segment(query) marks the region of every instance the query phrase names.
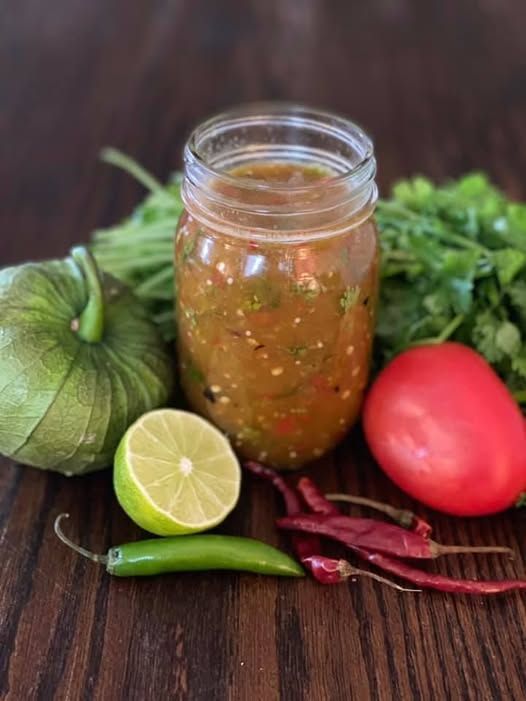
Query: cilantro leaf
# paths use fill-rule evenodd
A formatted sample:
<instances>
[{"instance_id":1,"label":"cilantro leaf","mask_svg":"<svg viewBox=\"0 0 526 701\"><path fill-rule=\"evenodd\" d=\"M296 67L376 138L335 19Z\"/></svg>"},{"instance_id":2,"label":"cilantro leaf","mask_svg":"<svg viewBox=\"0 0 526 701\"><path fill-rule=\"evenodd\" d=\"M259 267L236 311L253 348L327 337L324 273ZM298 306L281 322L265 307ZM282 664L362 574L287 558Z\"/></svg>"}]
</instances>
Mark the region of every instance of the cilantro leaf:
<instances>
[{"instance_id":1,"label":"cilantro leaf","mask_svg":"<svg viewBox=\"0 0 526 701\"><path fill-rule=\"evenodd\" d=\"M522 321L522 325L526 327L526 280L522 279L515 282L507 288L507 293L512 307Z\"/></svg>"},{"instance_id":2,"label":"cilantro leaf","mask_svg":"<svg viewBox=\"0 0 526 701\"><path fill-rule=\"evenodd\" d=\"M503 321L498 328L496 334L495 339L497 347L506 355L513 357L517 354L520 353L522 344L521 333L516 325L508 321Z\"/></svg>"},{"instance_id":3,"label":"cilantro leaf","mask_svg":"<svg viewBox=\"0 0 526 701\"><path fill-rule=\"evenodd\" d=\"M498 279L502 286L508 285L522 269L526 263L526 254L517 249L511 248L504 248L491 253L491 258L495 268Z\"/></svg>"},{"instance_id":4,"label":"cilantro leaf","mask_svg":"<svg viewBox=\"0 0 526 701\"><path fill-rule=\"evenodd\" d=\"M347 287L344 292L341 296L339 302L341 314L345 314L353 306L355 305L358 299L360 293L360 289L357 285L353 287Z\"/></svg>"}]
</instances>

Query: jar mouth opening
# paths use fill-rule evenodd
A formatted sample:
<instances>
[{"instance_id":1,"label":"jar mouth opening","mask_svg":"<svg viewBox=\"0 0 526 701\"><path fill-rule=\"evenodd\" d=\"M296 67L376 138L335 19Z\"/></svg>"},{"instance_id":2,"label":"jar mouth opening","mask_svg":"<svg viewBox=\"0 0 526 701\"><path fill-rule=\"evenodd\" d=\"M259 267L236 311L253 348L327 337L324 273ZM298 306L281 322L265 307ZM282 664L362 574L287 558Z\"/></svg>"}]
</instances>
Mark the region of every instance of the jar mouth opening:
<instances>
[{"instance_id":1,"label":"jar mouth opening","mask_svg":"<svg viewBox=\"0 0 526 701\"><path fill-rule=\"evenodd\" d=\"M260 102L240 106L219 114L202 123L191 133L184 150L184 158L188 174L193 169L199 172L199 178L212 179L235 187L254 191L299 194L315 191L320 185L317 180L295 184L283 182L270 182L229 174L229 170L245 163L264 160L304 162L308 164L317 163L328 168L328 174L324 181L324 189L345 187L349 191L360 189L375 177L376 165L372 140L357 124L336 114L285 102Z\"/></svg>"}]
</instances>

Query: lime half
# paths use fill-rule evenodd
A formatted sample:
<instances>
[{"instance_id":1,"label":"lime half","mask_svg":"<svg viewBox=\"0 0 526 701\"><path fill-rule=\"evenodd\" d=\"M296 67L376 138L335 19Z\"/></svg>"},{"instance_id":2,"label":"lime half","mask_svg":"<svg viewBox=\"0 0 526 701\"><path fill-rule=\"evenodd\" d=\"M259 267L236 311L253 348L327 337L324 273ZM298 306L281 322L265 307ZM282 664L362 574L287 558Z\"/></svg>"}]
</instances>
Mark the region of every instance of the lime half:
<instances>
[{"instance_id":1,"label":"lime half","mask_svg":"<svg viewBox=\"0 0 526 701\"><path fill-rule=\"evenodd\" d=\"M199 532L216 526L233 510L239 498L241 475L239 463L226 437L210 423L195 414L171 409L162 409L146 413L130 427L122 438L115 456L114 485L118 501L132 520L147 531L159 535L174 535Z\"/></svg>"}]
</instances>

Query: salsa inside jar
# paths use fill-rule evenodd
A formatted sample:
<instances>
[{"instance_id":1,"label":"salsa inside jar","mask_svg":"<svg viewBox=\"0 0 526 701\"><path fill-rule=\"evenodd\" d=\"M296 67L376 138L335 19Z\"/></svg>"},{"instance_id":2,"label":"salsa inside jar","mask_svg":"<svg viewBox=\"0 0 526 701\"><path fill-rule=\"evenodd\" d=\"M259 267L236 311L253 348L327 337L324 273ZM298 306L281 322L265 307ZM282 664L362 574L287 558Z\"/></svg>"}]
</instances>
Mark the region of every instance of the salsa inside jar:
<instances>
[{"instance_id":1,"label":"salsa inside jar","mask_svg":"<svg viewBox=\"0 0 526 701\"><path fill-rule=\"evenodd\" d=\"M279 235L279 214L274 215L272 230L267 237L238 236L209 226L187 211L180 221L176 246L178 347L182 386L193 408L227 432L240 455L283 469L296 468L323 455L342 438L359 414L368 375L377 295L377 237L371 206L318 233L307 230L304 235L284 242ZM332 205L331 193L323 187L335 174L325 166L297 161L266 160L247 162L228 171L229 175L244 182L254 181L250 204L258 209L258 185L276 184L275 201L293 211L296 194L301 191L304 205L304 186L312 186L312 196L321 212ZM218 185L219 195L229 186ZM301 214L295 225L301 231Z\"/></svg>"}]
</instances>

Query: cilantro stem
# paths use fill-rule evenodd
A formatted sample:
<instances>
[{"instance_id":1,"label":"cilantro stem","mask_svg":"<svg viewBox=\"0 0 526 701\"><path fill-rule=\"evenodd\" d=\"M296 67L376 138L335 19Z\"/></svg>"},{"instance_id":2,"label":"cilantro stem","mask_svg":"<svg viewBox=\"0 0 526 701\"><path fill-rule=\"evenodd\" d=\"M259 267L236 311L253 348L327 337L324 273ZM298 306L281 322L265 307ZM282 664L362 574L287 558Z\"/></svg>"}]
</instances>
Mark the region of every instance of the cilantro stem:
<instances>
[{"instance_id":1,"label":"cilantro stem","mask_svg":"<svg viewBox=\"0 0 526 701\"><path fill-rule=\"evenodd\" d=\"M163 289L167 283L172 283L174 276L174 270L172 265L168 265L167 267L161 269L136 287L135 292L137 296L141 297L149 294L154 288ZM169 285L170 291L170 296L173 296L172 284Z\"/></svg>"},{"instance_id":2,"label":"cilantro stem","mask_svg":"<svg viewBox=\"0 0 526 701\"><path fill-rule=\"evenodd\" d=\"M437 342L440 343L445 342L457 329L461 325L464 320L464 315L460 314L451 320L451 321L443 330L437 338Z\"/></svg>"},{"instance_id":3,"label":"cilantro stem","mask_svg":"<svg viewBox=\"0 0 526 701\"><path fill-rule=\"evenodd\" d=\"M420 213L415 212L396 202L389 202L381 201L378 206L378 210L381 218L382 211L388 214L398 215L417 222L421 226L426 228L426 232L435 237L451 243L455 243L460 246L476 250L489 256L491 253L489 249L469 238L445 229L443 221L439 220L434 221L430 218Z\"/></svg>"},{"instance_id":4,"label":"cilantro stem","mask_svg":"<svg viewBox=\"0 0 526 701\"><path fill-rule=\"evenodd\" d=\"M395 277L401 274L411 274L415 275L420 266L417 262L414 262L409 265L405 264L386 264L382 266L381 275L382 279L390 278Z\"/></svg>"},{"instance_id":5,"label":"cilantro stem","mask_svg":"<svg viewBox=\"0 0 526 701\"><path fill-rule=\"evenodd\" d=\"M121 259L108 256L97 256L102 269L105 269L105 265L111 264L111 273L118 277L127 272L134 270L145 272L151 268L157 268L158 266L172 263L172 255L171 250L163 254L148 256L140 256L128 259Z\"/></svg>"},{"instance_id":6,"label":"cilantro stem","mask_svg":"<svg viewBox=\"0 0 526 701\"><path fill-rule=\"evenodd\" d=\"M98 248L102 250L104 248L113 249L119 246L124 247L128 247L132 244L155 241L172 241L175 236L175 232L178 220L176 217L163 219L162 222L150 225L134 224L127 226L118 227L107 230L96 231L93 237Z\"/></svg>"},{"instance_id":7,"label":"cilantro stem","mask_svg":"<svg viewBox=\"0 0 526 701\"><path fill-rule=\"evenodd\" d=\"M130 157L116 149L112 148L104 148L101 153L100 157L105 162L120 168L142 183L146 188L152 192L161 192L166 193L166 190L160 182L155 177L150 174L138 163Z\"/></svg>"},{"instance_id":8,"label":"cilantro stem","mask_svg":"<svg viewBox=\"0 0 526 701\"><path fill-rule=\"evenodd\" d=\"M414 262L417 260L415 256L409 252L397 249L390 250L384 251L383 256L383 260L391 260L407 262Z\"/></svg>"},{"instance_id":9,"label":"cilantro stem","mask_svg":"<svg viewBox=\"0 0 526 701\"><path fill-rule=\"evenodd\" d=\"M153 319L157 322L155 323L161 324L167 322L172 322L174 318L174 311L170 310L166 310L155 315Z\"/></svg>"},{"instance_id":10,"label":"cilantro stem","mask_svg":"<svg viewBox=\"0 0 526 701\"><path fill-rule=\"evenodd\" d=\"M143 244L133 249L133 257L144 261L146 258L146 262L150 257L162 255L171 261L173 254L171 242L167 243L152 241L151 245ZM97 247L96 252L96 256L107 263L114 262L120 263L123 259L121 247Z\"/></svg>"},{"instance_id":11,"label":"cilantro stem","mask_svg":"<svg viewBox=\"0 0 526 701\"><path fill-rule=\"evenodd\" d=\"M431 345L437 345L442 343L449 339L451 336L463 322L466 316L459 314L450 321L444 328L438 336L429 338L420 339L413 342L410 346Z\"/></svg>"}]
</instances>

